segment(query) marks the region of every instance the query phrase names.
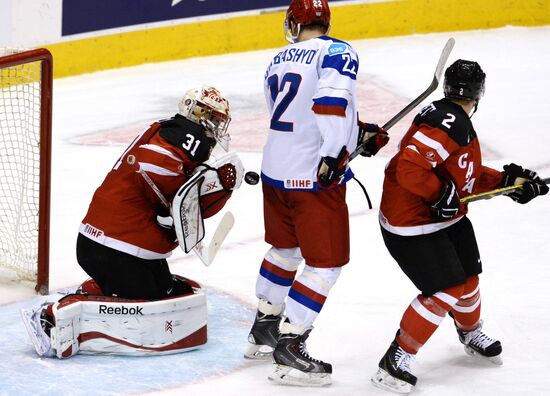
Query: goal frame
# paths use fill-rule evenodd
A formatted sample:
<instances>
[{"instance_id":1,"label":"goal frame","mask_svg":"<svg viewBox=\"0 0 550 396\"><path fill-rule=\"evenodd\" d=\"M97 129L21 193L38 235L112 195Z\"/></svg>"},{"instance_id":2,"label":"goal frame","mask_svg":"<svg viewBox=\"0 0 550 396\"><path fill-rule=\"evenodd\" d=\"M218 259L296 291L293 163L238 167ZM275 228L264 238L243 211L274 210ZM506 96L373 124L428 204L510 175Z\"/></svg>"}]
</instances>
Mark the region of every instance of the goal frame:
<instances>
[{"instance_id":1,"label":"goal frame","mask_svg":"<svg viewBox=\"0 0 550 396\"><path fill-rule=\"evenodd\" d=\"M36 292L45 295L49 292L50 210L51 178L51 145L53 78L53 57L49 50L42 48L28 50L0 57L0 69L36 62L41 62L40 101L40 169L39 186L38 241Z\"/></svg>"}]
</instances>

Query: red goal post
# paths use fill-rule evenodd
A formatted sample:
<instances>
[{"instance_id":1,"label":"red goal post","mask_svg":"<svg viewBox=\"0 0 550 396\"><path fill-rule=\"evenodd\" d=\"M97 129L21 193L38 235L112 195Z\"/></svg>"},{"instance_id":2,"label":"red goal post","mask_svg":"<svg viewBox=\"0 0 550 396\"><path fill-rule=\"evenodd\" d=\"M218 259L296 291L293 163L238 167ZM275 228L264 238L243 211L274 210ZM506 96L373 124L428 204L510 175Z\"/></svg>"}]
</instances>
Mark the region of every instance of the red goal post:
<instances>
[{"instance_id":1,"label":"red goal post","mask_svg":"<svg viewBox=\"0 0 550 396\"><path fill-rule=\"evenodd\" d=\"M0 48L0 279L12 281L29 281L35 283L35 290L43 295L49 292L49 239L50 217L51 152L53 61L51 53L45 48L30 50L7 48Z\"/></svg>"}]
</instances>

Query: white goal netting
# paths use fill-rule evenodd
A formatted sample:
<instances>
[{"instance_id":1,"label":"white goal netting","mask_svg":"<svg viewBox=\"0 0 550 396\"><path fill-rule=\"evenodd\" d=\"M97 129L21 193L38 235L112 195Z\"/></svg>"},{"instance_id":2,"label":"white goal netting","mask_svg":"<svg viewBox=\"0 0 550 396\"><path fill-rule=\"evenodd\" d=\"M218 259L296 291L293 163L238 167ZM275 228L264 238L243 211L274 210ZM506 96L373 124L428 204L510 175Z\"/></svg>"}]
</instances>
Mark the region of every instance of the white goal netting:
<instances>
[{"instance_id":1,"label":"white goal netting","mask_svg":"<svg viewBox=\"0 0 550 396\"><path fill-rule=\"evenodd\" d=\"M0 279L4 281L9 280L23 280L36 281L37 273L39 214L40 172L41 68L41 61L6 67L0 63L0 236ZM0 59L23 50L0 48Z\"/></svg>"}]
</instances>

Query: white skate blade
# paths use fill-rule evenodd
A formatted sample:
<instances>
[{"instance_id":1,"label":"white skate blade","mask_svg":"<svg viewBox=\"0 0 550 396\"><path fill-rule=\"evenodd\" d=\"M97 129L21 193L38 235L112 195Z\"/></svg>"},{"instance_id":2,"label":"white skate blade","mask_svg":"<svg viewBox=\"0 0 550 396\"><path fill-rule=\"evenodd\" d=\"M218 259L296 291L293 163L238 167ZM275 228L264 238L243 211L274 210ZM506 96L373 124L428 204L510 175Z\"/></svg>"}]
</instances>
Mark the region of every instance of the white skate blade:
<instances>
[{"instance_id":1,"label":"white skate blade","mask_svg":"<svg viewBox=\"0 0 550 396\"><path fill-rule=\"evenodd\" d=\"M381 389L388 390L396 393L403 394L408 394L413 390L414 386L404 381L399 379L392 376L383 369L379 368L378 371L371 379L372 384L377 387Z\"/></svg>"},{"instance_id":2,"label":"white skate blade","mask_svg":"<svg viewBox=\"0 0 550 396\"><path fill-rule=\"evenodd\" d=\"M499 355L491 357L487 357L480 354L465 344L464 349L467 355L474 357L482 361L487 361L492 363L496 365L503 365L503 361L501 356Z\"/></svg>"},{"instance_id":3,"label":"white skate blade","mask_svg":"<svg viewBox=\"0 0 550 396\"><path fill-rule=\"evenodd\" d=\"M266 345L257 345L249 342L247 349L244 354L245 358L253 360L258 360L271 361L273 353L274 348Z\"/></svg>"},{"instance_id":4,"label":"white skate blade","mask_svg":"<svg viewBox=\"0 0 550 396\"><path fill-rule=\"evenodd\" d=\"M277 364L275 364L274 370L268 377L268 379L282 385L299 386L321 387L330 385L332 382L330 373L308 373L295 369L291 367Z\"/></svg>"},{"instance_id":5,"label":"white skate blade","mask_svg":"<svg viewBox=\"0 0 550 396\"><path fill-rule=\"evenodd\" d=\"M40 324L38 316L40 315L41 308L34 310L29 310L21 309L21 313L22 319L30 339L38 355L42 357L51 357L55 356L55 352L52 349L50 339L44 332Z\"/></svg>"}]
</instances>

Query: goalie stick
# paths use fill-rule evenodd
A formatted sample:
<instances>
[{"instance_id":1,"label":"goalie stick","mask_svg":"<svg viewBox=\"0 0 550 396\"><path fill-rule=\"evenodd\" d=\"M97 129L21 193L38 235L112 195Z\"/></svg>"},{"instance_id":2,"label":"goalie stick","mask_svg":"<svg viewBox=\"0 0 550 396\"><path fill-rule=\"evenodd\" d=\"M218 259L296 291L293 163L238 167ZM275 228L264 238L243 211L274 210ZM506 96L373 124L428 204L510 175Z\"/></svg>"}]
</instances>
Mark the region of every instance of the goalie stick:
<instances>
[{"instance_id":1,"label":"goalie stick","mask_svg":"<svg viewBox=\"0 0 550 396\"><path fill-rule=\"evenodd\" d=\"M205 247L201 240L193 249L194 253L198 256L205 266L210 266L212 263L217 253L228 234L231 230L234 224L234 215L228 211L224 215L220 221L209 244Z\"/></svg>"},{"instance_id":2,"label":"goalie stick","mask_svg":"<svg viewBox=\"0 0 550 396\"><path fill-rule=\"evenodd\" d=\"M433 80L426 90L383 125L383 129L387 130L391 128L418 105L433 92L435 91L439 84L446 63L455 43L454 38L449 38L441 53L438 63L435 70ZM348 162L352 160L364 151L365 142L363 142L350 154Z\"/></svg>"},{"instance_id":3,"label":"goalie stick","mask_svg":"<svg viewBox=\"0 0 550 396\"><path fill-rule=\"evenodd\" d=\"M234 215L230 212L226 212L218 224L214 232L214 234L209 244L205 246L202 242L198 242L193 251L205 266L210 266L222 244L234 225ZM130 158L130 155L126 162L135 168L137 173L140 174L145 181L155 193L159 199L166 208L170 209L170 204L166 198L158 188L154 182L140 166L135 164L135 158Z\"/></svg>"},{"instance_id":4,"label":"goalie stick","mask_svg":"<svg viewBox=\"0 0 550 396\"><path fill-rule=\"evenodd\" d=\"M468 203L481 200L489 199L495 196L503 195L507 195L522 188L523 187L522 183L517 185L511 186L496 189L488 191L483 193L471 195L460 199L460 203ZM541 180L546 184L550 184L550 178L545 178Z\"/></svg>"}]
</instances>

